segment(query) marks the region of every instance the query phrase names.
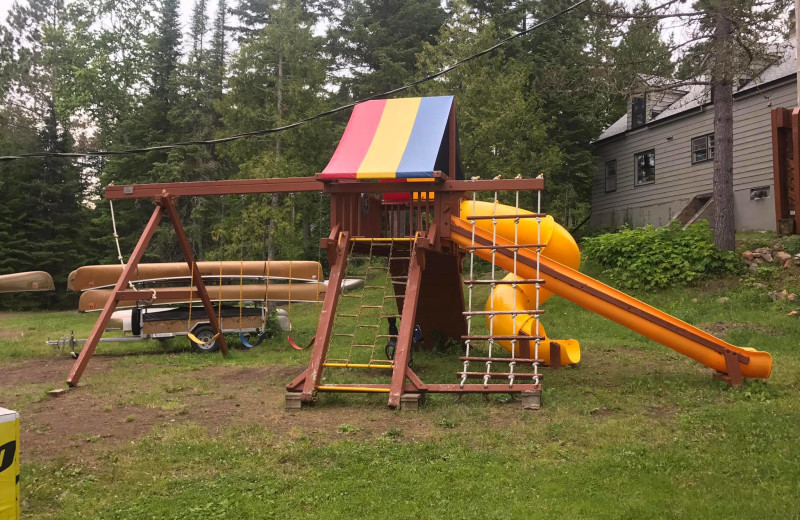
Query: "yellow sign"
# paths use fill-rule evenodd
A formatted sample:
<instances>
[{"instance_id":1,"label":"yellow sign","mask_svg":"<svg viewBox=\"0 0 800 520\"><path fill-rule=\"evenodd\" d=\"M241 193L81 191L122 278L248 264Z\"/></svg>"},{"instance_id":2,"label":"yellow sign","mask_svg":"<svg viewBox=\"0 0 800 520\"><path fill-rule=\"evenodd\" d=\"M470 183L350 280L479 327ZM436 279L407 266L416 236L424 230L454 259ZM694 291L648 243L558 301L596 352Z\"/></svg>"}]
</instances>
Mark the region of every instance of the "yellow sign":
<instances>
[{"instance_id":1,"label":"yellow sign","mask_svg":"<svg viewBox=\"0 0 800 520\"><path fill-rule=\"evenodd\" d=\"M17 520L20 515L19 461L19 416L17 412L0 408L0 520Z\"/></svg>"}]
</instances>

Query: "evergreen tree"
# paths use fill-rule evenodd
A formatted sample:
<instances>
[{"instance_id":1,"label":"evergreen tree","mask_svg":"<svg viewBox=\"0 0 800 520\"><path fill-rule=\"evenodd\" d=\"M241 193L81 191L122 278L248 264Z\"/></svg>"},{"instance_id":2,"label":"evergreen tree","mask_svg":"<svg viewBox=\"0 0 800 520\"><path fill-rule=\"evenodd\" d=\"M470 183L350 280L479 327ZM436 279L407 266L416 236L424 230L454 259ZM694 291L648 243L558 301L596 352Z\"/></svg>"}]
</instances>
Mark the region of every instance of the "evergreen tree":
<instances>
[{"instance_id":1,"label":"evergreen tree","mask_svg":"<svg viewBox=\"0 0 800 520\"><path fill-rule=\"evenodd\" d=\"M313 35L313 26L306 19L300 1L282 0L269 9L269 25L244 42L232 60L228 91L221 105L226 134L273 127L320 112L328 106L325 97L327 62L319 53L321 39ZM306 229L311 230L319 215L318 196L298 194L292 196L272 198L266 205L263 197L249 196L243 199L242 208L230 212L223 234L231 239L230 246L237 256L243 254L248 258L282 257L297 258L315 248L296 239ZM264 178L308 175L321 170L330 155L334 138L330 121L319 121L317 125L308 125L261 140L239 141L225 148L224 156L239 165L239 176L245 178Z\"/></svg>"},{"instance_id":2,"label":"evergreen tree","mask_svg":"<svg viewBox=\"0 0 800 520\"><path fill-rule=\"evenodd\" d=\"M613 54L620 91L627 94L633 92L637 86L637 78L641 75L672 79L675 70L675 66L671 59L673 42L661 40L661 27L658 18L639 17L631 20ZM646 0L635 8L633 12L638 14L650 12L651 8Z\"/></svg>"},{"instance_id":3,"label":"evergreen tree","mask_svg":"<svg viewBox=\"0 0 800 520\"><path fill-rule=\"evenodd\" d=\"M414 79L416 56L422 49L424 43L433 43L447 16L439 0L355 0L343 2L343 13L340 24L330 30L330 48L340 69L348 71L348 75L341 77L340 81L346 91L356 98L362 98L398 87Z\"/></svg>"}]
</instances>

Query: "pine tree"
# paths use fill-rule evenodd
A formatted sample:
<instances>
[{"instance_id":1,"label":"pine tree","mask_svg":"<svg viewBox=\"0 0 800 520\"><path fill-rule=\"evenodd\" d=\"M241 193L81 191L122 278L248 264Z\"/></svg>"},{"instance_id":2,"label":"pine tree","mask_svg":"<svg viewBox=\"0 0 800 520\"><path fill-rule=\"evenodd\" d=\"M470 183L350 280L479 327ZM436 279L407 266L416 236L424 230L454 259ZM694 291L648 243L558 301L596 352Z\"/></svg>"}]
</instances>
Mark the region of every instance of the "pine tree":
<instances>
[{"instance_id":1,"label":"pine tree","mask_svg":"<svg viewBox=\"0 0 800 520\"><path fill-rule=\"evenodd\" d=\"M415 73L416 55L422 50L424 43L433 43L447 17L438 0L355 0L343 2L341 23L330 31L330 48L340 68L350 71L350 75L340 80L346 92L358 99L398 87L412 80Z\"/></svg>"},{"instance_id":2,"label":"pine tree","mask_svg":"<svg viewBox=\"0 0 800 520\"><path fill-rule=\"evenodd\" d=\"M631 93L637 88L637 78L642 75L669 79L673 77L675 66L671 59L674 42L661 40L661 25L658 19L654 18L643 17L632 19L626 29L619 44L613 52L613 57L619 85L619 90L624 93ZM632 11L637 14L649 12L651 8L649 2L644 1Z\"/></svg>"},{"instance_id":3,"label":"pine tree","mask_svg":"<svg viewBox=\"0 0 800 520\"><path fill-rule=\"evenodd\" d=\"M273 5L268 14L270 21L263 30L244 41L232 61L227 93L221 103L225 133L235 133L277 126L284 122L294 121L321 111L327 107L324 90L327 82L327 61L319 53L321 39L315 36L299 1L283 0ZM230 216L222 233L231 238L237 257L243 253L248 258L282 257L297 258L311 249L296 239L304 227L311 227L318 217L318 197L297 194L273 199L267 205L263 197L249 196L242 200L243 208L227 212ZM263 141L238 141L223 149L224 157L239 165L239 176L246 178L301 176L320 171L329 157L334 139L330 121L320 121L268 138L268 145Z\"/></svg>"},{"instance_id":4,"label":"pine tree","mask_svg":"<svg viewBox=\"0 0 800 520\"><path fill-rule=\"evenodd\" d=\"M614 5L605 15L618 20L647 20L652 26L655 20L677 20L685 27L686 41L674 43L669 50L680 57L679 78L653 88L661 90L687 85L702 86L713 96L715 144L713 186L714 208L714 240L717 247L724 250L734 250L735 234L733 176L733 86L739 81L754 77L767 66L781 58L780 45L784 43L783 27L790 4L788 0L761 2L757 0L696 0L689 9L684 3L667 0L646 10L628 12L624 5Z\"/></svg>"}]
</instances>

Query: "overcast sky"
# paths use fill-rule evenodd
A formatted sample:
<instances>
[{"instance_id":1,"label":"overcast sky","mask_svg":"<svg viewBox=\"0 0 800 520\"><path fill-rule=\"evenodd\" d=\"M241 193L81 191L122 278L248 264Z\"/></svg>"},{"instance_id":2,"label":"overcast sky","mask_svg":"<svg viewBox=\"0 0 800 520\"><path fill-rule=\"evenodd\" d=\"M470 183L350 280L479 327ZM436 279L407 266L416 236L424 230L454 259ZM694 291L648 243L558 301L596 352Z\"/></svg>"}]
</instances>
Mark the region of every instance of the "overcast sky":
<instances>
[{"instance_id":1,"label":"overcast sky","mask_svg":"<svg viewBox=\"0 0 800 520\"><path fill-rule=\"evenodd\" d=\"M194 0L180 0L181 8L181 15L184 27L186 26L190 18ZM0 0L0 20L5 21L7 12L16 0ZM210 9L213 14L214 8Z\"/></svg>"}]
</instances>

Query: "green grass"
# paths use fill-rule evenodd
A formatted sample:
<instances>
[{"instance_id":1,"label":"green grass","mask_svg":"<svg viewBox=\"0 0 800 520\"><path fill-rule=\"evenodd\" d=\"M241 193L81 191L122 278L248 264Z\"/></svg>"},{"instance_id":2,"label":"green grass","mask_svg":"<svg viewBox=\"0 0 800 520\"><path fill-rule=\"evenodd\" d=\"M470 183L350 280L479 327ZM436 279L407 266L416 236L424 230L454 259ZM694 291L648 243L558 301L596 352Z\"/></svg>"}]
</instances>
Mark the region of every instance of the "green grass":
<instances>
[{"instance_id":1,"label":"green grass","mask_svg":"<svg viewBox=\"0 0 800 520\"><path fill-rule=\"evenodd\" d=\"M289 349L283 336L248 351L233 349L229 356L191 354L186 338L163 344L101 345L84 378L85 387L54 402L76 404L61 420L78 421L89 414L108 414L129 428L150 427L114 445L98 432L64 440L65 448L54 456L28 457L23 435L22 495L25 517L50 519L317 518L334 519L582 518L800 518L800 445L796 431L800 420L800 319L785 315L799 304L770 301L767 290L799 288L798 277L782 274L764 278L714 281L700 286L635 296L690 323L710 328L734 344L770 351L774 358L773 376L767 381L747 381L743 389L728 389L699 364L556 297L548 303L543 321L550 337L580 339L584 359L578 367L546 372L542 411L525 412L506 396L430 396L421 412L392 412L385 409L385 396L322 395L316 407L291 414L280 411L281 387L292 377L283 375L245 381L242 370L270 367L299 372L310 354ZM62 359L42 341L72 331L85 338L97 314L30 313L0 316L0 329L24 331L22 339L0 340L0 373L9 366ZM43 409L53 404L43 394L60 381L5 387L0 375L0 404L20 410L23 422L36 423ZM455 381L456 353L424 352L415 355L415 368L424 381ZM296 341L305 342L312 336L317 309L311 305L293 308ZM206 420L199 409L205 404L215 410L245 406L250 416L220 426ZM347 373L342 380L366 381L362 373Z\"/></svg>"}]
</instances>

